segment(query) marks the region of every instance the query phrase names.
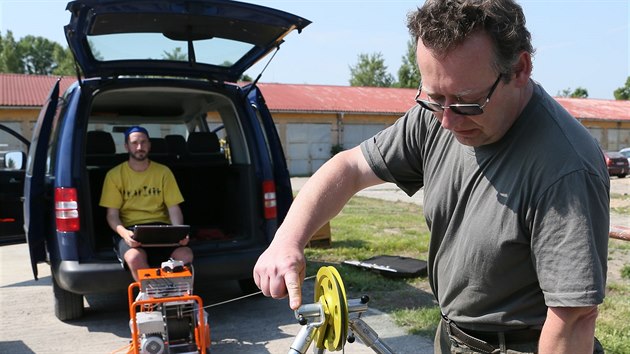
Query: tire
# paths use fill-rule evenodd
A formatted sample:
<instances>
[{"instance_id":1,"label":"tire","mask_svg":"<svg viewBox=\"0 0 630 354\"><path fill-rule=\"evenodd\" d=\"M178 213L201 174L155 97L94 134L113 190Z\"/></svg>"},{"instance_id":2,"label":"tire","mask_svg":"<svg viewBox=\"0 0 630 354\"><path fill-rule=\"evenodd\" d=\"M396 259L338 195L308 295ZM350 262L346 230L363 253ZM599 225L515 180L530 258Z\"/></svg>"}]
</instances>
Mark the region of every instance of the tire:
<instances>
[{"instance_id":1,"label":"tire","mask_svg":"<svg viewBox=\"0 0 630 354\"><path fill-rule=\"evenodd\" d=\"M248 278L244 279L241 279L238 281L240 289L244 295L248 295L261 292L260 291L260 290L255 283L253 278Z\"/></svg>"},{"instance_id":2,"label":"tire","mask_svg":"<svg viewBox=\"0 0 630 354\"><path fill-rule=\"evenodd\" d=\"M83 301L83 295L72 293L61 288L53 276L52 279L54 299L54 306L55 316L62 321L66 321L81 318L84 312Z\"/></svg>"},{"instance_id":3,"label":"tire","mask_svg":"<svg viewBox=\"0 0 630 354\"><path fill-rule=\"evenodd\" d=\"M625 178L626 176L626 174L621 174L616 177L620 178Z\"/></svg>"}]
</instances>

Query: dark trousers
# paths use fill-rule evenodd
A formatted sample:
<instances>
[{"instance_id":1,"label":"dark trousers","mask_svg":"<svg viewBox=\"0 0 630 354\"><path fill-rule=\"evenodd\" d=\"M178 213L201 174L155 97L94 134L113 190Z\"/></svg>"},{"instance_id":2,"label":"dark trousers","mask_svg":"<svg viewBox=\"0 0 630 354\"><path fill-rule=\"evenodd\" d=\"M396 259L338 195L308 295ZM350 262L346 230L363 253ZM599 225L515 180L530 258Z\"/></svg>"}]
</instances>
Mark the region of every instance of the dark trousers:
<instances>
[{"instance_id":1,"label":"dark trousers","mask_svg":"<svg viewBox=\"0 0 630 354\"><path fill-rule=\"evenodd\" d=\"M489 343L494 349L490 351L482 351L472 348L464 343L455 336L449 334L446 322L442 321L437 330L434 342L434 354L476 354L481 353L504 354L534 354L538 352L538 340L520 343L510 343L505 340L505 335L501 335L498 331L496 343ZM604 354L604 350L600 342L595 338L593 354Z\"/></svg>"}]
</instances>

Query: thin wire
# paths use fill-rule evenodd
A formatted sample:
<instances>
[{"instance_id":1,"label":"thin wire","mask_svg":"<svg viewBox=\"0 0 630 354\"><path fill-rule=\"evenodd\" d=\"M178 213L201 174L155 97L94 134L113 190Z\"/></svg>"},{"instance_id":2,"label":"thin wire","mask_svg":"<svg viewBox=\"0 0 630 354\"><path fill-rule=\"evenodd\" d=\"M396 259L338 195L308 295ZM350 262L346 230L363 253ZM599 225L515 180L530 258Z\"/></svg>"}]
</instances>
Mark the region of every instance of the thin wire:
<instances>
[{"instance_id":1,"label":"thin wire","mask_svg":"<svg viewBox=\"0 0 630 354\"><path fill-rule=\"evenodd\" d=\"M258 295L262 293L262 291L258 291L250 294L227 300L212 304L204 306L203 309L207 309L227 304L233 302ZM316 278L316 275L312 275L314 276L305 277L304 281L310 280ZM188 310L181 312L184 314L196 312L198 310Z\"/></svg>"},{"instance_id":2,"label":"thin wire","mask_svg":"<svg viewBox=\"0 0 630 354\"><path fill-rule=\"evenodd\" d=\"M250 297L258 295L262 293L262 291L260 291L253 293L249 294L239 297L224 301L205 306L204 305L204 309L215 307L229 303L244 299ZM312 279L316 277L315 275L307 277L303 280L306 281Z\"/></svg>"}]
</instances>

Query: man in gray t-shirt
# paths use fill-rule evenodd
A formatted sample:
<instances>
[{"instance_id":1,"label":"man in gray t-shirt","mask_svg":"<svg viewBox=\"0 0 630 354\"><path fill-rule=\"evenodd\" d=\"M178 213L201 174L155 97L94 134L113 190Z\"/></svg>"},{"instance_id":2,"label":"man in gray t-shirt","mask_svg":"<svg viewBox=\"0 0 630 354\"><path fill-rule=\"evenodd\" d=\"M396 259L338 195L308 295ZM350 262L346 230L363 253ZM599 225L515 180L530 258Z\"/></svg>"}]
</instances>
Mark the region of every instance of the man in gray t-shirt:
<instances>
[{"instance_id":1,"label":"man in gray t-shirt","mask_svg":"<svg viewBox=\"0 0 630 354\"><path fill-rule=\"evenodd\" d=\"M503 138L494 143L477 147L468 146L457 143L453 134L443 129L431 113L418 107L411 110L395 124L362 144L361 149L372 170L383 180L395 183L410 196L424 186L424 212L431 231L431 243L429 252L430 282L444 315L466 329L491 331L500 330L507 325L514 328L541 327L546 318L546 306L581 306L601 303L604 295L608 221L607 171L599 165L600 153L594 140L589 133L537 84L533 84L533 95L518 118Z\"/></svg>"},{"instance_id":2,"label":"man in gray t-shirt","mask_svg":"<svg viewBox=\"0 0 630 354\"><path fill-rule=\"evenodd\" d=\"M531 78L533 51L521 7L511 0L427 0L422 8L408 15L408 28L417 41L417 62L423 79L416 95L417 104L392 126L353 149L339 153L313 175L299 193L269 248L261 256L254 270L254 279L265 295L280 298L288 296L293 310L301 304L301 284L305 271L304 247L316 230L336 215L356 191L386 181L395 183L409 195L424 187L424 213L431 232L429 255L429 280L444 318L436 334L436 353L502 352L593 353L597 307L604 299L609 219L609 178L601 150L588 132Z\"/></svg>"}]
</instances>

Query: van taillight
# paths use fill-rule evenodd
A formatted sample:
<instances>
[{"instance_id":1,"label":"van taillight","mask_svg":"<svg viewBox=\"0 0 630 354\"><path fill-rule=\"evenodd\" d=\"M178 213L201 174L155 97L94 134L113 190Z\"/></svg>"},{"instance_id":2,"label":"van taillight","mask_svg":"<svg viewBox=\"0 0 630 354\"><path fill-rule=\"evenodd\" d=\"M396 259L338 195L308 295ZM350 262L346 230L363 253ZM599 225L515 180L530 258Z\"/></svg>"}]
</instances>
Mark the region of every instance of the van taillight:
<instances>
[{"instance_id":1,"label":"van taillight","mask_svg":"<svg viewBox=\"0 0 630 354\"><path fill-rule=\"evenodd\" d=\"M263 181L262 187L263 191L264 209L264 215L265 219L272 219L277 217L277 206L276 195L275 184L273 180Z\"/></svg>"},{"instance_id":2,"label":"van taillight","mask_svg":"<svg viewBox=\"0 0 630 354\"><path fill-rule=\"evenodd\" d=\"M79 231L80 225L77 197L77 192L75 188L56 188L55 193L55 204L56 226L58 232L68 232Z\"/></svg>"}]
</instances>

